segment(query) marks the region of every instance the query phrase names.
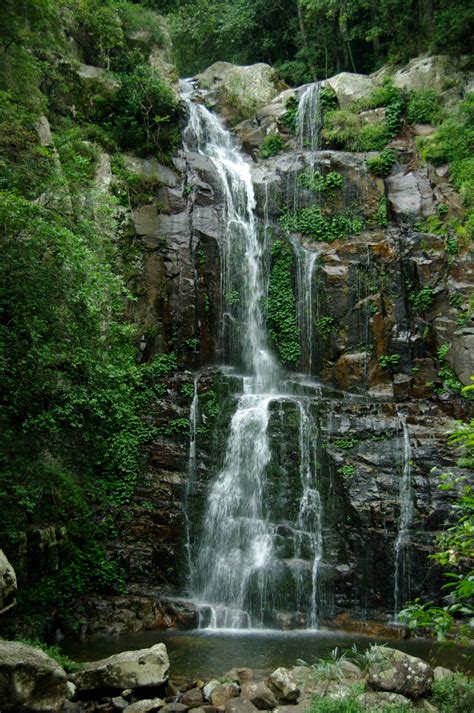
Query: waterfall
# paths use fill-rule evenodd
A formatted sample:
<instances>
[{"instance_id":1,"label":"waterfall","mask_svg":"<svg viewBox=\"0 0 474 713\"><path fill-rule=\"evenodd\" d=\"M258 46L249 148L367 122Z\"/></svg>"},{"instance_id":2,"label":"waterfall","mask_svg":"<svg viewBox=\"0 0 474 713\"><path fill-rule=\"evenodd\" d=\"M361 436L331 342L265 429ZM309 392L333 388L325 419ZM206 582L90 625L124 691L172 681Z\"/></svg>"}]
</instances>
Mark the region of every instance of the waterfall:
<instances>
[{"instance_id":1,"label":"waterfall","mask_svg":"<svg viewBox=\"0 0 474 713\"><path fill-rule=\"evenodd\" d=\"M295 253L297 274L298 304L298 320L300 332L300 338L302 358L305 369L308 374L311 374L313 363L313 329L314 325L313 304L313 285L315 268L319 254L318 250L310 250L306 248L296 239L290 238Z\"/></svg>"},{"instance_id":2,"label":"waterfall","mask_svg":"<svg viewBox=\"0 0 474 713\"><path fill-rule=\"evenodd\" d=\"M193 561L191 549L191 531L188 507L189 497L193 494L196 484L196 445L199 405L198 387L199 379L199 374L193 380L194 390L193 397L190 408L189 421L189 432L190 436L189 441L189 448L187 468L187 474L185 498L184 518L185 532L185 548L187 563L187 569L189 581L192 582L193 578Z\"/></svg>"},{"instance_id":3,"label":"waterfall","mask_svg":"<svg viewBox=\"0 0 474 713\"><path fill-rule=\"evenodd\" d=\"M321 498L317 489L315 449L318 441L316 425L301 397L281 393L282 381L279 368L269 348L262 306L267 293L267 271L265 267L265 247L270 235L266 225L261 239L255 217L255 201L250 165L237 148L221 121L201 104L192 101L192 83L182 82L182 97L188 112L188 122L184 132L184 148L207 157L213 164L223 197L224 217L222 288L225 324L223 351L227 362L244 372L243 391L231 420L223 464L209 488L200 539L189 545L191 594L210 614L210 628L241 628L260 627L272 622L278 597L291 597L308 627L318 624L318 585L319 567L323 553ZM300 498L296 522L291 526L286 512L276 518L269 504L271 486L268 475L272 457L269 428L272 416L272 403L283 400L296 405L299 421L299 486ZM312 301L312 278L316 255L310 251L303 281L306 286L305 303L310 310ZM291 550L279 551L278 527L292 531ZM195 459L195 441L192 437L189 457L190 469ZM311 313L305 334L311 333Z\"/></svg>"},{"instance_id":4,"label":"waterfall","mask_svg":"<svg viewBox=\"0 0 474 713\"><path fill-rule=\"evenodd\" d=\"M399 493L400 512L397 537L395 543L394 599L395 616L410 596L410 579L411 573L410 550L410 530L412 523L414 510L411 460L412 456L408 428L405 417L399 415L402 428L402 468Z\"/></svg>"},{"instance_id":5,"label":"waterfall","mask_svg":"<svg viewBox=\"0 0 474 713\"><path fill-rule=\"evenodd\" d=\"M306 86L299 99L296 118L296 128L297 144L300 150L307 148L313 153L319 149L320 145L320 131L322 123L322 113L320 101L321 83L315 82Z\"/></svg>"}]
</instances>

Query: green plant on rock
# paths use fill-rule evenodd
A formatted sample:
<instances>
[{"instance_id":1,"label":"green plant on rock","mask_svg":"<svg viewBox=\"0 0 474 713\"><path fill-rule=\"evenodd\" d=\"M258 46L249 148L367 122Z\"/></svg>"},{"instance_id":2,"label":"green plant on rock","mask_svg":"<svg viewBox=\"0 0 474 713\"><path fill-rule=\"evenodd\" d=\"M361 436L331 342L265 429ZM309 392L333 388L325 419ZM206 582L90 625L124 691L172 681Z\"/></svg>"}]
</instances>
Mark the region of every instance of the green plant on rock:
<instances>
[{"instance_id":1,"label":"green plant on rock","mask_svg":"<svg viewBox=\"0 0 474 713\"><path fill-rule=\"evenodd\" d=\"M327 315L325 315L314 321L314 323L316 328L319 333L324 336L327 336L336 330L334 323L334 317Z\"/></svg>"},{"instance_id":2,"label":"green plant on rock","mask_svg":"<svg viewBox=\"0 0 474 713\"><path fill-rule=\"evenodd\" d=\"M279 135L275 134L268 134L264 139L260 147L259 152L259 156L262 158L268 158L277 154L282 149L284 145L284 141Z\"/></svg>"},{"instance_id":3,"label":"green plant on rock","mask_svg":"<svg viewBox=\"0 0 474 713\"><path fill-rule=\"evenodd\" d=\"M379 202L375 216L375 220L376 224L380 227L387 227L388 223L388 202L386 198L382 197Z\"/></svg>"},{"instance_id":4,"label":"green plant on rock","mask_svg":"<svg viewBox=\"0 0 474 713\"><path fill-rule=\"evenodd\" d=\"M420 124L427 123L436 124L440 117L439 98L435 91L430 89L424 89L426 90L412 91L409 96L407 110L407 119L410 124Z\"/></svg>"},{"instance_id":5,"label":"green plant on rock","mask_svg":"<svg viewBox=\"0 0 474 713\"><path fill-rule=\"evenodd\" d=\"M320 207L315 205L307 208L303 208L293 213L288 212L285 208L280 217L280 223L283 227L292 232L298 232L308 236L317 241L331 242L335 240L362 232L364 225L363 220L358 216L354 216L343 214L324 215Z\"/></svg>"},{"instance_id":6,"label":"green plant on rock","mask_svg":"<svg viewBox=\"0 0 474 713\"><path fill-rule=\"evenodd\" d=\"M344 464L338 468L338 473L344 477L345 478L352 477L355 473L355 468L353 465L349 464Z\"/></svg>"},{"instance_id":7,"label":"green plant on rock","mask_svg":"<svg viewBox=\"0 0 474 713\"><path fill-rule=\"evenodd\" d=\"M351 449L359 443L359 439L355 438L346 438L344 439L336 439L334 442L334 446L339 449L348 450L346 449Z\"/></svg>"},{"instance_id":8,"label":"green plant on rock","mask_svg":"<svg viewBox=\"0 0 474 713\"><path fill-rule=\"evenodd\" d=\"M426 287L416 292L409 292L409 300L414 310L423 312L427 312L431 307L433 303L434 299L434 292L433 288Z\"/></svg>"},{"instance_id":9,"label":"green plant on rock","mask_svg":"<svg viewBox=\"0 0 474 713\"><path fill-rule=\"evenodd\" d=\"M440 713L465 713L474 707L474 680L460 673L454 673L450 676L434 681L433 685L432 694L430 701Z\"/></svg>"},{"instance_id":10,"label":"green plant on rock","mask_svg":"<svg viewBox=\"0 0 474 713\"><path fill-rule=\"evenodd\" d=\"M390 368L391 369L395 368L398 364L400 360L400 355L396 353L388 355L383 355L379 358L379 362L380 366L384 369Z\"/></svg>"},{"instance_id":11,"label":"green plant on rock","mask_svg":"<svg viewBox=\"0 0 474 713\"><path fill-rule=\"evenodd\" d=\"M62 653L60 648L56 645L47 644L37 639L30 639L20 638L18 641L23 644L36 648L38 648L52 658L68 673L73 673L82 670L84 665L73 660L67 655Z\"/></svg>"},{"instance_id":12,"label":"green plant on rock","mask_svg":"<svg viewBox=\"0 0 474 713\"><path fill-rule=\"evenodd\" d=\"M338 102L337 101L337 95L331 87L321 87L319 98L323 114L328 113L337 109Z\"/></svg>"},{"instance_id":13,"label":"green plant on rock","mask_svg":"<svg viewBox=\"0 0 474 713\"><path fill-rule=\"evenodd\" d=\"M300 335L296 311L296 302L293 283L294 256L290 245L282 241L276 241L272 248L273 263L269 281L267 305L267 314L270 324L270 333L273 343L276 347L284 363L293 364L298 362L301 356Z\"/></svg>"},{"instance_id":14,"label":"green plant on rock","mask_svg":"<svg viewBox=\"0 0 474 713\"><path fill-rule=\"evenodd\" d=\"M213 389L209 389L200 395L200 401L203 412L210 418L216 418L220 413L221 409L217 392Z\"/></svg>"},{"instance_id":15,"label":"green plant on rock","mask_svg":"<svg viewBox=\"0 0 474 713\"><path fill-rule=\"evenodd\" d=\"M298 101L295 96L291 96L286 102L285 105L286 111L281 118L281 122L291 133L295 133L296 129L296 125L298 108Z\"/></svg>"},{"instance_id":16,"label":"green plant on rock","mask_svg":"<svg viewBox=\"0 0 474 713\"><path fill-rule=\"evenodd\" d=\"M197 337L191 337L187 339L186 339L185 343L188 348L193 351L196 352L198 351L200 344L200 339Z\"/></svg>"},{"instance_id":17,"label":"green plant on rock","mask_svg":"<svg viewBox=\"0 0 474 713\"><path fill-rule=\"evenodd\" d=\"M329 192L343 187L344 183L343 177L335 171L332 171L325 175L322 175L320 171L315 170L313 171L306 171L299 175L297 180L300 185L317 192Z\"/></svg>"},{"instance_id":18,"label":"green plant on rock","mask_svg":"<svg viewBox=\"0 0 474 713\"><path fill-rule=\"evenodd\" d=\"M440 365L438 372L438 376L442 380L444 388L460 394L463 390L463 386L462 384L456 375L453 369L446 364L446 357L451 347L451 343L445 343L437 349L437 354Z\"/></svg>"},{"instance_id":19,"label":"green plant on rock","mask_svg":"<svg viewBox=\"0 0 474 713\"><path fill-rule=\"evenodd\" d=\"M457 239L452 235L447 234L449 235L446 238L446 249L449 255L452 256L459 254L459 245Z\"/></svg>"},{"instance_id":20,"label":"green plant on rock","mask_svg":"<svg viewBox=\"0 0 474 713\"><path fill-rule=\"evenodd\" d=\"M187 398L191 398L191 400L194 396L194 384L188 383L182 385L180 391L181 395Z\"/></svg>"},{"instance_id":21,"label":"green plant on rock","mask_svg":"<svg viewBox=\"0 0 474 713\"><path fill-rule=\"evenodd\" d=\"M388 176L390 173L396 160L395 152L391 149L384 149L378 156L366 159L367 168L375 175L383 177Z\"/></svg>"}]
</instances>

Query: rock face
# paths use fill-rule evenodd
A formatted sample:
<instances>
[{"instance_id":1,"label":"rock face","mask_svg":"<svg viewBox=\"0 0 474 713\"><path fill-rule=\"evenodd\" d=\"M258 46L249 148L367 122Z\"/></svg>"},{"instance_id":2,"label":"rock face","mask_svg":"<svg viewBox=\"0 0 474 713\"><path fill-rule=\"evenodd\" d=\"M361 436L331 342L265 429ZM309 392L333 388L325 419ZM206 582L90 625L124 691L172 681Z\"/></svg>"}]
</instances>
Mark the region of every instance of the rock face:
<instances>
[{"instance_id":1,"label":"rock face","mask_svg":"<svg viewBox=\"0 0 474 713\"><path fill-rule=\"evenodd\" d=\"M156 688L164 685L168 681L169 661L165 645L157 644L149 649L143 649L135 651L127 651L102 660L86 663L81 671L73 675L71 679L79 690L110 689L119 689L151 687Z\"/></svg>"},{"instance_id":2,"label":"rock face","mask_svg":"<svg viewBox=\"0 0 474 713\"><path fill-rule=\"evenodd\" d=\"M350 105L352 102L369 97L376 85L374 79L366 75L349 73L350 72L342 72L326 80L325 84L329 86L335 93L340 107L343 109Z\"/></svg>"},{"instance_id":3,"label":"rock face","mask_svg":"<svg viewBox=\"0 0 474 713\"><path fill-rule=\"evenodd\" d=\"M381 650L381 661L371 665L367 676L367 687L372 690L385 691L401 695L411 699L421 698L430 694L433 682L433 670L427 663L420 659L387 647Z\"/></svg>"},{"instance_id":4,"label":"rock face","mask_svg":"<svg viewBox=\"0 0 474 713\"><path fill-rule=\"evenodd\" d=\"M269 65L261 63L245 67L237 66L227 62L216 62L204 72L196 76L199 86L211 93L205 97L220 110L225 118L234 124L238 120L250 118L262 107L270 103L284 87L274 71Z\"/></svg>"},{"instance_id":5,"label":"rock face","mask_svg":"<svg viewBox=\"0 0 474 713\"><path fill-rule=\"evenodd\" d=\"M68 690L66 673L57 663L41 650L19 643L0 640L0 703L2 711L16 713L32 711L36 713L49 713L62 710L68 697Z\"/></svg>"},{"instance_id":6,"label":"rock face","mask_svg":"<svg viewBox=\"0 0 474 713\"><path fill-rule=\"evenodd\" d=\"M17 589L17 581L15 572L3 551L0 548L0 615L12 608L16 603L15 596Z\"/></svg>"}]
</instances>

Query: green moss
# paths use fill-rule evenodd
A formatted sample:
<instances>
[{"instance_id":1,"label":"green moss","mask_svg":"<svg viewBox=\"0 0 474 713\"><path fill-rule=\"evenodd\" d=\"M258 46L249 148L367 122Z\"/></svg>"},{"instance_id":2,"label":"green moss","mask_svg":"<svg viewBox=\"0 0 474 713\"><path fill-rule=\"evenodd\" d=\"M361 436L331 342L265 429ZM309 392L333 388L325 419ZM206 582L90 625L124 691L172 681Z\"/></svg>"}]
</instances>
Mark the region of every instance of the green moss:
<instances>
[{"instance_id":1,"label":"green moss","mask_svg":"<svg viewBox=\"0 0 474 713\"><path fill-rule=\"evenodd\" d=\"M267 313L270 325L270 335L273 343L277 349L283 362L291 364L297 363L301 357L300 340L300 332L296 312L296 302L293 283L294 256L290 245L282 241L278 241L273 244L272 253L273 262L269 284L267 306Z\"/></svg>"}]
</instances>

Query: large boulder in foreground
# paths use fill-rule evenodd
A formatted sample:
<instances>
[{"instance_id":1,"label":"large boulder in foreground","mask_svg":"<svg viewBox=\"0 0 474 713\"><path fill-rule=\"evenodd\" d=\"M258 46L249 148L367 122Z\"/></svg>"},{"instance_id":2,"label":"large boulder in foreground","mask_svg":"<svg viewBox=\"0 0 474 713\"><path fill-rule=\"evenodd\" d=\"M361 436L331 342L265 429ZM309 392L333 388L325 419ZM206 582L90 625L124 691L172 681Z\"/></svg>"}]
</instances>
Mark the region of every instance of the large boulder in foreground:
<instances>
[{"instance_id":1,"label":"large boulder in foreground","mask_svg":"<svg viewBox=\"0 0 474 713\"><path fill-rule=\"evenodd\" d=\"M79 690L112 689L158 688L168 682L169 661L165 644L160 643L148 649L143 649L135 651L126 651L98 661L86 663L81 671L70 677Z\"/></svg>"},{"instance_id":2,"label":"large boulder in foreground","mask_svg":"<svg viewBox=\"0 0 474 713\"><path fill-rule=\"evenodd\" d=\"M68 683L66 674L60 665L40 649L16 642L0 640L0 710L4 713L10 712L19 713L30 711L41 713L60 711L65 705L68 694Z\"/></svg>"},{"instance_id":3,"label":"large boulder in foreground","mask_svg":"<svg viewBox=\"0 0 474 713\"><path fill-rule=\"evenodd\" d=\"M15 571L2 550L0 548L0 615L16 605L15 595L17 588L17 581Z\"/></svg>"},{"instance_id":4,"label":"large boulder in foreground","mask_svg":"<svg viewBox=\"0 0 474 713\"><path fill-rule=\"evenodd\" d=\"M251 117L261 108L269 104L285 87L271 66L263 63L259 63L248 66L239 66L226 62L216 62L203 72L196 76L199 87L209 91L206 100L222 112L224 118L233 124Z\"/></svg>"},{"instance_id":5,"label":"large boulder in foreground","mask_svg":"<svg viewBox=\"0 0 474 713\"><path fill-rule=\"evenodd\" d=\"M400 651L386 647L380 647L380 658L370 666L366 681L368 690L385 691L400 694L411 699L415 699L427 696L431 693L433 681L433 670L430 665L420 659Z\"/></svg>"}]
</instances>

